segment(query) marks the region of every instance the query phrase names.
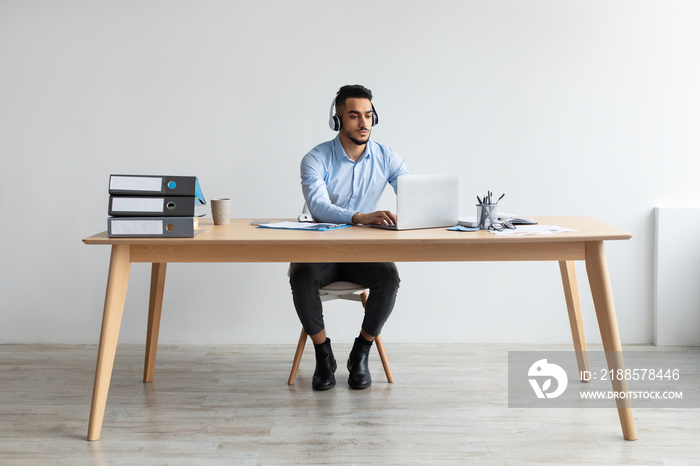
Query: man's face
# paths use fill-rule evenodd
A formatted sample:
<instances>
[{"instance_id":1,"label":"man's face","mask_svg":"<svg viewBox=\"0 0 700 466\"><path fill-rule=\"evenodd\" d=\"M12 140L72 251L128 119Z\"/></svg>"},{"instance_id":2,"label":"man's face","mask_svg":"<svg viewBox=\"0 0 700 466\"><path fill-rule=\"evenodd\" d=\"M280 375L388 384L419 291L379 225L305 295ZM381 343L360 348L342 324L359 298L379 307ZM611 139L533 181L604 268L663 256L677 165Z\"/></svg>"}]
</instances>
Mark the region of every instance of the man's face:
<instances>
[{"instance_id":1,"label":"man's face","mask_svg":"<svg viewBox=\"0 0 700 466\"><path fill-rule=\"evenodd\" d=\"M342 122L341 133L350 140L357 145L362 145L366 144L370 136L372 124L372 105L370 100L362 98L348 98L345 102L344 108L340 109L342 113L340 115Z\"/></svg>"}]
</instances>

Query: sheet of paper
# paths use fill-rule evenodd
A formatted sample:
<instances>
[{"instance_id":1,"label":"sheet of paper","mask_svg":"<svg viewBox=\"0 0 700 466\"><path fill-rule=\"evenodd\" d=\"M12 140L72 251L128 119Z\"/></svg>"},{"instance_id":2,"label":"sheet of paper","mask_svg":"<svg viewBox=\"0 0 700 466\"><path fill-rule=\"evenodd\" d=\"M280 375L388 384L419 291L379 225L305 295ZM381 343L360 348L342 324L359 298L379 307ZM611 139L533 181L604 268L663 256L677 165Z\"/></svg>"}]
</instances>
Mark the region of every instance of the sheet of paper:
<instances>
[{"instance_id":1,"label":"sheet of paper","mask_svg":"<svg viewBox=\"0 0 700 466\"><path fill-rule=\"evenodd\" d=\"M516 225L516 229L505 229L501 231L489 230L494 234L500 236L515 236L538 235L549 235L563 232L576 231L575 229L553 225Z\"/></svg>"},{"instance_id":2,"label":"sheet of paper","mask_svg":"<svg viewBox=\"0 0 700 466\"><path fill-rule=\"evenodd\" d=\"M323 231L347 227L351 226L347 224L319 223L295 222L284 221L286 222L266 223L262 223L256 226L259 228L284 229L300 230Z\"/></svg>"}]
</instances>

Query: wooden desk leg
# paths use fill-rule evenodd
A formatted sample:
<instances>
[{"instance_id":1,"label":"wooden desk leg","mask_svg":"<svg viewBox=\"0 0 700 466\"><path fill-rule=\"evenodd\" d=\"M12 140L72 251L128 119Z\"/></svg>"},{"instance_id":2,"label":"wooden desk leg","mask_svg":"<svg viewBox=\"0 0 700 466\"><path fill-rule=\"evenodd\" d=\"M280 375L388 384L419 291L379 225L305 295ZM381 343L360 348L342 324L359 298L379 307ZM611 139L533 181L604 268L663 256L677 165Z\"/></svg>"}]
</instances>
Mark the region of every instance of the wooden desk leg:
<instances>
[{"instance_id":1,"label":"wooden desk leg","mask_svg":"<svg viewBox=\"0 0 700 466\"><path fill-rule=\"evenodd\" d=\"M87 440L92 441L99 439L104 415L118 339L130 273L130 247L126 245L113 245L112 248L102 324L96 369Z\"/></svg>"},{"instance_id":2,"label":"wooden desk leg","mask_svg":"<svg viewBox=\"0 0 700 466\"><path fill-rule=\"evenodd\" d=\"M148 383L153 381L158 341L162 307L164 292L165 276L167 263L153 263L152 267L147 332L143 382Z\"/></svg>"},{"instance_id":3,"label":"wooden desk leg","mask_svg":"<svg viewBox=\"0 0 700 466\"><path fill-rule=\"evenodd\" d=\"M580 375L584 371L589 371L589 365L586 353L586 345L583 326L579 292L574 261L560 261L559 263L567 307L574 347L576 355L577 363ZM582 377L581 381L588 381Z\"/></svg>"},{"instance_id":4,"label":"wooden desk leg","mask_svg":"<svg viewBox=\"0 0 700 466\"><path fill-rule=\"evenodd\" d=\"M622 350L611 287L603 243L601 240L594 242L587 242L585 254L587 272L599 327L608 365L609 370L624 369ZM637 438L630 402L628 398L622 399L617 398L616 402L624 438L628 440L636 440ZM613 390L617 392L628 392L627 381L612 379Z\"/></svg>"}]
</instances>

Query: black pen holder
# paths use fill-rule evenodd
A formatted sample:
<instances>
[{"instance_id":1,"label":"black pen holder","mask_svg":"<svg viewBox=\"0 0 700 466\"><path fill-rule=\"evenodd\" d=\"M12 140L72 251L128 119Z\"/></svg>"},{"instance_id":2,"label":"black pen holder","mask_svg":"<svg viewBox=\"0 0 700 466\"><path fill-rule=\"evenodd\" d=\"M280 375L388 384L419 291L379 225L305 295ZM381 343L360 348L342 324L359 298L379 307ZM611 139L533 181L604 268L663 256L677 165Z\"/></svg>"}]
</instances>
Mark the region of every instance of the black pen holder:
<instances>
[{"instance_id":1,"label":"black pen holder","mask_svg":"<svg viewBox=\"0 0 700 466\"><path fill-rule=\"evenodd\" d=\"M477 204L477 215L478 225L479 229L484 230L488 230L493 225L498 223L497 208L497 204Z\"/></svg>"}]
</instances>

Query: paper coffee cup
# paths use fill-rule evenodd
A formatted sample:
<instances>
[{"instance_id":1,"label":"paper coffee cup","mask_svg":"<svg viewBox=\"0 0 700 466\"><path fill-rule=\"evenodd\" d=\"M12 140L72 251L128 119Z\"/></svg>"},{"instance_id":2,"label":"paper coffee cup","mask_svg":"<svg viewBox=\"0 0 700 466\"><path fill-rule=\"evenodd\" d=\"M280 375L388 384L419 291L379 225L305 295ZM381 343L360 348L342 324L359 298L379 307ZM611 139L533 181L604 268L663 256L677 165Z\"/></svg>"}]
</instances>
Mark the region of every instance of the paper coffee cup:
<instances>
[{"instance_id":1,"label":"paper coffee cup","mask_svg":"<svg viewBox=\"0 0 700 466\"><path fill-rule=\"evenodd\" d=\"M212 199L211 202L211 208L213 220L215 225L222 225L230 223L231 211L231 199L228 198Z\"/></svg>"}]
</instances>

